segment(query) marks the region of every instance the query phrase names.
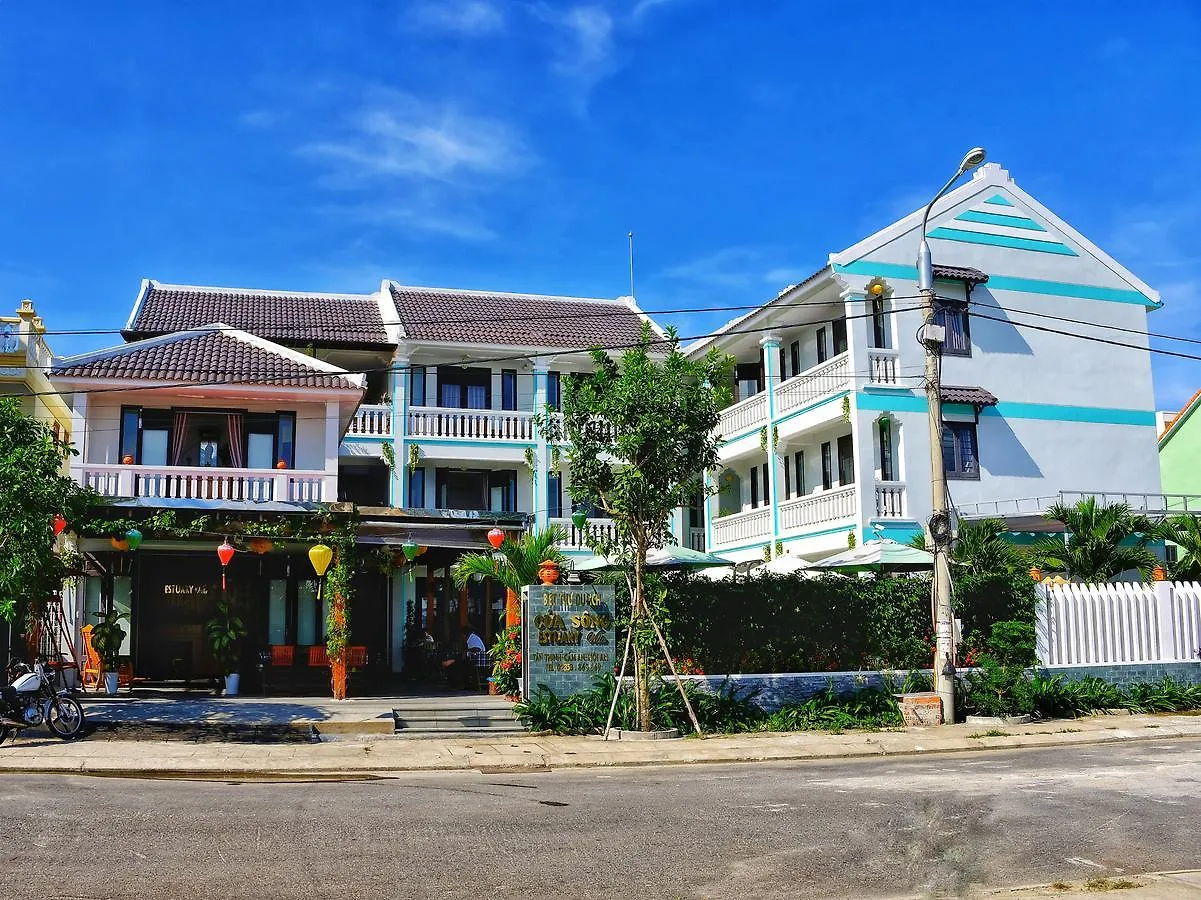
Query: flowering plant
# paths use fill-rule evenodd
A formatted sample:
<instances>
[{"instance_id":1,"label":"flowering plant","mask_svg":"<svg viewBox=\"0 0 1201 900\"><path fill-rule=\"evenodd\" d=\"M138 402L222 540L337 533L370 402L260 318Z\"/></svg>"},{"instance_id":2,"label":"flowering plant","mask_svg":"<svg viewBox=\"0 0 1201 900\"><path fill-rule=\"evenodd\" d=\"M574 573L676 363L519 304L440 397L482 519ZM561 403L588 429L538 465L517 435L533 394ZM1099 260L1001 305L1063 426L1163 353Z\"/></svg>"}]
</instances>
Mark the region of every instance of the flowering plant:
<instances>
[{"instance_id":1,"label":"flowering plant","mask_svg":"<svg viewBox=\"0 0 1201 900\"><path fill-rule=\"evenodd\" d=\"M498 693L506 695L516 695L519 691L518 679L521 674L522 666L521 637L522 633L520 623L506 628L498 635L490 652L493 662L493 672L492 679Z\"/></svg>"}]
</instances>

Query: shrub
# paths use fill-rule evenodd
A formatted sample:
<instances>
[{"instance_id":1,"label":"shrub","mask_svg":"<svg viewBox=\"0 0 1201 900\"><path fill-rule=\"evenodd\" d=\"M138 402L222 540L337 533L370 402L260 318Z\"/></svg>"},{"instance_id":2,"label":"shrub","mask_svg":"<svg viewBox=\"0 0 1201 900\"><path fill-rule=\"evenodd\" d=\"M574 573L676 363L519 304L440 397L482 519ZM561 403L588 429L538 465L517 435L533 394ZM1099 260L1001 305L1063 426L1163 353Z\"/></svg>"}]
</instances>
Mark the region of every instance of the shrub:
<instances>
[{"instance_id":1,"label":"shrub","mask_svg":"<svg viewBox=\"0 0 1201 900\"><path fill-rule=\"evenodd\" d=\"M763 731L796 731L811 730L842 731L850 729L876 729L902 725L902 718L892 694L877 688L864 688L846 696L837 695L832 686L801 703L788 704L767 717L762 724Z\"/></svg>"}]
</instances>

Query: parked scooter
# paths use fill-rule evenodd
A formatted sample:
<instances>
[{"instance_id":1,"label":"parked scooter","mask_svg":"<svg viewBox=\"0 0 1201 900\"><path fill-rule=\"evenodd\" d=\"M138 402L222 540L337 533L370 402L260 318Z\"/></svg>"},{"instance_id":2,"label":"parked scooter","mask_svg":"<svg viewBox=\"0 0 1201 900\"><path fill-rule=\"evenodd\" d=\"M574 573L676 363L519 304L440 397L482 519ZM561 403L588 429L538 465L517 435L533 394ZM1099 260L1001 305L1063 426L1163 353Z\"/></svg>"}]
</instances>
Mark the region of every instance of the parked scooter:
<instances>
[{"instance_id":1,"label":"parked scooter","mask_svg":"<svg viewBox=\"0 0 1201 900\"><path fill-rule=\"evenodd\" d=\"M55 690L53 674L40 661L31 666L19 661L12 661L8 670L9 687L4 688L0 704L0 744L23 729L45 725L53 735L64 740L72 740L79 736L84 728L85 717L82 705L66 690Z\"/></svg>"}]
</instances>

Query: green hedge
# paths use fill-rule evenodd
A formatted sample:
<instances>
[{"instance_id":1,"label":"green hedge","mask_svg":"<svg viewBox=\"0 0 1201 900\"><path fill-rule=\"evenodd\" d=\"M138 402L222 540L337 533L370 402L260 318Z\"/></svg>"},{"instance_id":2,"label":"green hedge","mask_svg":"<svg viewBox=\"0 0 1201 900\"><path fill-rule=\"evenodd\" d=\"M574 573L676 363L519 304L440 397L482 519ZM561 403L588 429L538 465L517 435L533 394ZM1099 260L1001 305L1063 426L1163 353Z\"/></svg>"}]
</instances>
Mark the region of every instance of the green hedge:
<instances>
[{"instance_id":1,"label":"green hedge","mask_svg":"<svg viewBox=\"0 0 1201 900\"><path fill-rule=\"evenodd\" d=\"M684 572L664 576L666 617L674 656L692 659L701 672L720 674L923 668L930 665L933 649L929 579L900 577L850 578L832 575L812 579L798 576L764 576L736 582L713 582ZM960 662L985 652L1007 664L1034 664L1034 615L1036 596L1033 583L1025 574L990 576L962 576L955 581L954 606L964 628Z\"/></svg>"}]
</instances>

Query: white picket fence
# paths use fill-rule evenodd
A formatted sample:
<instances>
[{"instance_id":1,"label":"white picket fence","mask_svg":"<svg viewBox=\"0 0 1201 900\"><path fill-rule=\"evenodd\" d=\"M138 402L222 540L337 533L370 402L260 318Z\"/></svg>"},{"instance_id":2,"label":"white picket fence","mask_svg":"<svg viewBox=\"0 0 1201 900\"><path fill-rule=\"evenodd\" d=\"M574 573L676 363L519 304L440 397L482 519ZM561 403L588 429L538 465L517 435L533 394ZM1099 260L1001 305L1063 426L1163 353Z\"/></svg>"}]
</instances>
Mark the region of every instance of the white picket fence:
<instances>
[{"instance_id":1,"label":"white picket fence","mask_svg":"<svg viewBox=\"0 0 1201 900\"><path fill-rule=\"evenodd\" d=\"M1151 584L1123 583L1085 585L1081 584L1041 585L1037 618L1037 651L1040 664L1048 666L1094 665L1196 661L1201 653L1201 584L1159 582Z\"/></svg>"}]
</instances>

